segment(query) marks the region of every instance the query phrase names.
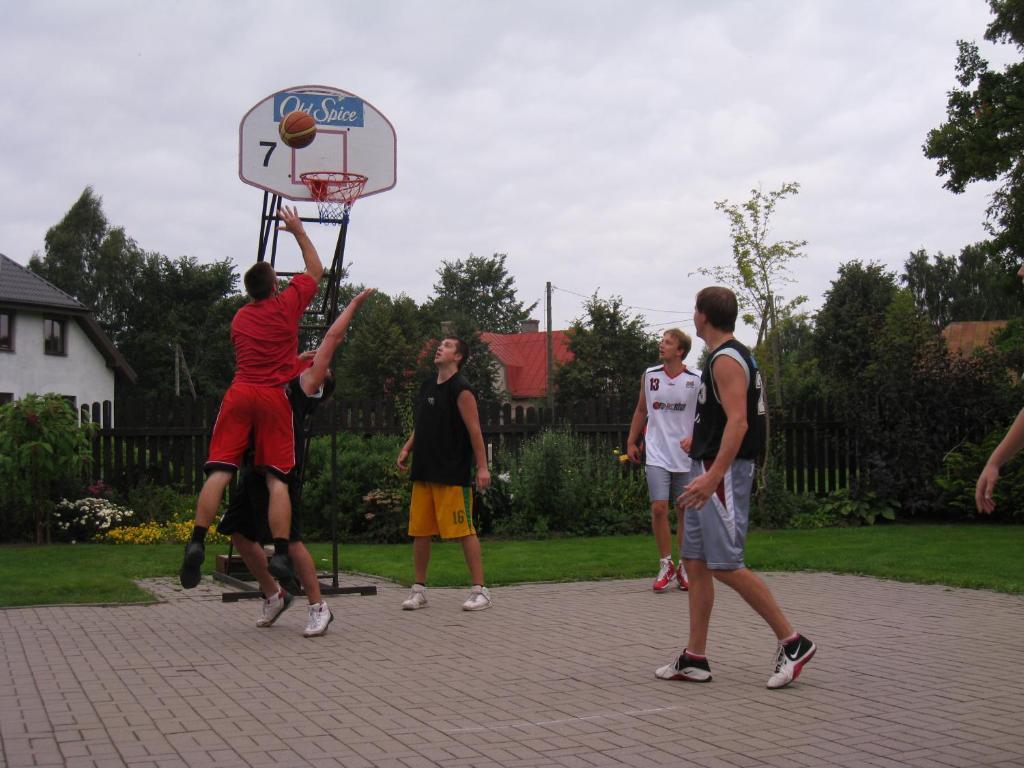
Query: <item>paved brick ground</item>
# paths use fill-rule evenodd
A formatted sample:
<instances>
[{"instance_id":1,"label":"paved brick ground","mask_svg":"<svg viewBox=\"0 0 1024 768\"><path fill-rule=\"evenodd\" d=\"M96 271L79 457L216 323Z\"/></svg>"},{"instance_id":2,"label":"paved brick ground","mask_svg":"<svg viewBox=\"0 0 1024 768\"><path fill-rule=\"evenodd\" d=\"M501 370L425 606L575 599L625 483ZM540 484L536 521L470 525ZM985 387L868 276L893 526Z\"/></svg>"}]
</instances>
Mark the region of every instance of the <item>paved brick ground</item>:
<instances>
[{"instance_id":1,"label":"paved brick ground","mask_svg":"<svg viewBox=\"0 0 1024 768\"><path fill-rule=\"evenodd\" d=\"M700 766L706 768L837 766L1024 766L1024 600L1004 595L821 574L779 574L766 577L794 621L819 644L819 653L796 684L784 691L766 691L775 642L765 626L730 591L720 588L712 628L712 683L705 685L657 681L652 671L679 651L688 616L684 593L652 594L646 580L496 588L494 609L474 614L459 611L463 590L430 590L430 608L413 613L398 610L406 590L382 582L379 596L339 596L328 599L338 618L327 636L310 641L300 637L306 612L297 605L268 630L254 628L255 602L222 603L210 579L188 594L167 579L148 583L163 602L137 607L53 607L0 610L0 766L386 766L397 768L428 766Z\"/></svg>"}]
</instances>

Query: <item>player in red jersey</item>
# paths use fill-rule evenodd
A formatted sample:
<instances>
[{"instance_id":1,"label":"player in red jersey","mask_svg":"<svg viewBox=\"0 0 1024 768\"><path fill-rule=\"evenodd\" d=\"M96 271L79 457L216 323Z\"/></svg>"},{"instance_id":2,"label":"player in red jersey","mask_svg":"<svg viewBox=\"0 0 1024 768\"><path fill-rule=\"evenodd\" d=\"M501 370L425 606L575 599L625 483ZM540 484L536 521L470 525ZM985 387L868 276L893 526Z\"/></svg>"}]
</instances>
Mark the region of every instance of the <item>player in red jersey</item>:
<instances>
[{"instance_id":1,"label":"player in red jersey","mask_svg":"<svg viewBox=\"0 0 1024 768\"><path fill-rule=\"evenodd\" d=\"M299 321L315 294L324 269L315 247L311 242L294 207L281 206L279 229L292 233L300 247L306 271L294 276L283 290L278 291L276 270L267 262L258 262L244 274L245 288L252 301L240 308L231 322L231 336L236 358L236 374L224 398L216 421L205 466L207 477L198 498L192 540L187 544L180 573L182 587L196 587L201 577L200 568L205 557L204 537L220 505L225 490L238 469L251 437L254 448L254 466L265 470L269 501L268 517L276 551L268 566L276 578L290 579L291 573L288 552L291 506L286 478L295 464L295 445L292 409L284 386L301 372L302 362L297 358Z\"/></svg>"}]
</instances>

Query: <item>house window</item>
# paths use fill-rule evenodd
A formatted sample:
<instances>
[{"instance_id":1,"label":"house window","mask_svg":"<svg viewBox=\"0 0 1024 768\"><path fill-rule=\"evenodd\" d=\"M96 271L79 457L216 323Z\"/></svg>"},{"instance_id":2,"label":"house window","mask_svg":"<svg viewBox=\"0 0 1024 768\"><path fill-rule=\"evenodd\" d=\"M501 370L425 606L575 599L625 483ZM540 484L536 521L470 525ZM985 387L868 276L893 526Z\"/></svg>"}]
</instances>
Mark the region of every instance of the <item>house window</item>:
<instances>
[{"instance_id":1,"label":"house window","mask_svg":"<svg viewBox=\"0 0 1024 768\"><path fill-rule=\"evenodd\" d=\"M0 392L0 405L3 405L12 402L14 398L13 393L5 392Z\"/></svg>"},{"instance_id":2,"label":"house window","mask_svg":"<svg viewBox=\"0 0 1024 768\"><path fill-rule=\"evenodd\" d=\"M0 311L0 351L14 352L14 341L13 326L14 316L13 312L7 311Z\"/></svg>"},{"instance_id":3,"label":"house window","mask_svg":"<svg viewBox=\"0 0 1024 768\"><path fill-rule=\"evenodd\" d=\"M66 322L63 318L44 317L44 350L47 355L66 355Z\"/></svg>"}]
</instances>

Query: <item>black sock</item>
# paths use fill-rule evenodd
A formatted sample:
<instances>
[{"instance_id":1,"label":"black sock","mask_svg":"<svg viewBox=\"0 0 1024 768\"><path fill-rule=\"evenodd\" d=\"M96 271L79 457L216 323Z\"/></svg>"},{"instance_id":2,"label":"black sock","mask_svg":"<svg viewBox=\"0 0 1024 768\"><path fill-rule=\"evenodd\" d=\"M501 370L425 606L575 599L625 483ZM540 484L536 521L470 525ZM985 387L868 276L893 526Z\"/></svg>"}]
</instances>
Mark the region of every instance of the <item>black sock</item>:
<instances>
[{"instance_id":1,"label":"black sock","mask_svg":"<svg viewBox=\"0 0 1024 768\"><path fill-rule=\"evenodd\" d=\"M273 541L275 555L288 555L288 551L289 543L287 539L279 538L275 538Z\"/></svg>"},{"instance_id":2,"label":"black sock","mask_svg":"<svg viewBox=\"0 0 1024 768\"><path fill-rule=\"evenodd\" d=\"M192 533L191 542L200 543L204 543L209 528L194 525Z\"/></svg>"}]
</instances>

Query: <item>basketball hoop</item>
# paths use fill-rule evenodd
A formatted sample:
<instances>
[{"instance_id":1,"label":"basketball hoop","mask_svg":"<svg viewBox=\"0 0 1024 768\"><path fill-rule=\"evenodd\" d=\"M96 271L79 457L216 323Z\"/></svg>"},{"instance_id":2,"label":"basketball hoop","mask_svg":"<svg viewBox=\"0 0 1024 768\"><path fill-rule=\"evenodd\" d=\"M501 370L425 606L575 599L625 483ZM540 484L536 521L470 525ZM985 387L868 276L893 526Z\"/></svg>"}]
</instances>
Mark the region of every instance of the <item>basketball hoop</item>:
<instances>
[{"instance_id":1,"label":"basketball hoop","mask_svg":"<svg viewBox=\"0 0 1024 768\"><path fill-rule=\"evenodd\" d=\"M336 224L347 218L352 205L361 193L367 181L367 176L354 173L328 172L319 171L303 173L299 176L309 190L312 198L318 205L321 223Z\"/></svg>"}]
</instances>

